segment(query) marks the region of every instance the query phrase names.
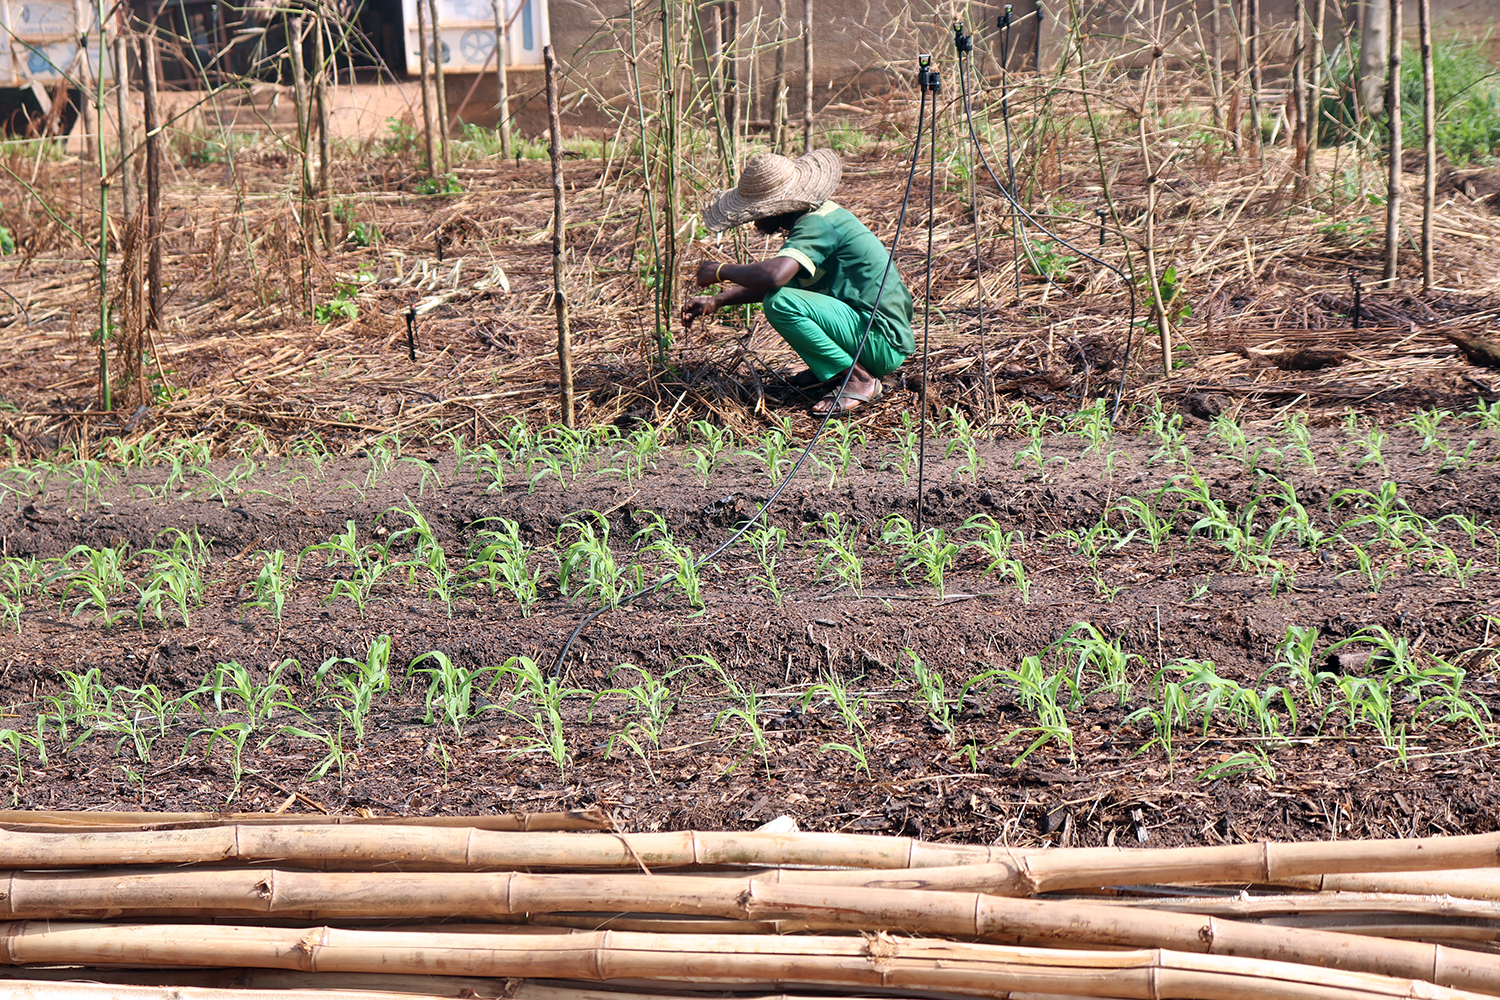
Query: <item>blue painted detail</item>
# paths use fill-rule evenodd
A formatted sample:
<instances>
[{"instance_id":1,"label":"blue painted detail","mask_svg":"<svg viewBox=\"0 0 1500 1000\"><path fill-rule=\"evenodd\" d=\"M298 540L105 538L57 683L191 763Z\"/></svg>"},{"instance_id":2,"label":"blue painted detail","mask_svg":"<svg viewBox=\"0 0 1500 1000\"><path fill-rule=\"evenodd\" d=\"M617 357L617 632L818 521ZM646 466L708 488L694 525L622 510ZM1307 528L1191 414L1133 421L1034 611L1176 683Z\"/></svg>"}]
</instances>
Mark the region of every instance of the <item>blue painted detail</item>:
<instances>
[{"instance_id":1,"label":"blue painted detail","mask_svg":"<svg viewBox=\"0 0 1500 1000\"><path fill-rule=\"evenodd\" d=\"M44 75L56 73L58 68L39 50L32 48L27 65L32 74Z\"/></svg>"},{"instance_id":2,"label":"blue painted detail","mask_svg":"<svg viewBox=\"0 0 1500 1000\"><path fill-rule=\"evenodd\" d=\"M27 5L22 7L21 14L21 19L23 23L29 23L31 18L31 8Z\"/></svg>"},{"instance_id":3,"label":"blue painted detail","mask_svg":"<svg viewBox=\"0 0 1500 1000\"><path fill-rule=\"evenodd\" d=\"M535 51L536 47L534 37L534 31L532 13L532 0L524 0L522 10L521 20L522 24L522 46L527 52Z\"/></svg>"}]
</instances>

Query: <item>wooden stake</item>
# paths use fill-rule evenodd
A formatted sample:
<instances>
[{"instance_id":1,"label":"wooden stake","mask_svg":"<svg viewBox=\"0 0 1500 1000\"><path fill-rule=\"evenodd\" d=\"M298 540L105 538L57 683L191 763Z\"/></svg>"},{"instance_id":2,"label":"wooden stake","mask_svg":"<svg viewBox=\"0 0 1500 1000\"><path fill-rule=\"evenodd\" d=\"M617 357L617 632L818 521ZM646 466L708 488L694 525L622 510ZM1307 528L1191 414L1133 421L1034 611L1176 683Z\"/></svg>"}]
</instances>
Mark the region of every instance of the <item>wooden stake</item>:
<instances>
[{"instance_id":1,"label":"wooden stake","mask_svg":"<svg viewBox=\"0 0 1500 1000\"><path fill-rule=\"evenodd\" d=\"M154 18L139 41L140 59L143 70L143 111L145 135L146 203L145 212L147 265L146 276L148 286L146 323L149 328L159 331L163 304L161 230L161 140L160 136L161 124L157 98L156 26Z\"/></svg>"},{"instance_id":2,"label":"wooden stake","mask_svg":"<svg viewBox=\"0 0 1500 1000\"><path fill-rule=\"evenodd\" d=\"M437 122L441 125L438 137L441 162L441 172L445 174L451 169L451 163L443 52L444 44L442 36L439 8L439 0L428 0L434 42L433 49L433 60L436 100Z\"/></svg>"},{"instance_id":3,"label":"wooden stake","mask_svg":"<svg viewBox=\"0 0 1500 1000\"><path fill-rule=\"evenodd\" d=\"M505 19L505 0L491 0L494 17L496 38L494 55L496 62L496 90L497 130L500 138L502 155L508 161L512 154L512 142L509 103Z\"/></svg>"},{"instance_id":4,"label":"wooden stake","mask_svg":"<svg viewBox=\"0 0 1500 1000\"><path fill-rule=\"evenodd\" d=\"M1307 43L1306 21L1307 17L1306 0L1295 0L1293 13L1295 25L1291 80L1293 112L1295 121L1290 138L1294 153L1294 169L1305 163L1306 149L1307 110L1306 75L1305 67ZM1294 197L1299 201L1305 196L1307 177L1306 172L1299 172L1294 183Z\"/></svg>"},{"instance_id":5,"label":"wooden stake","mask_svg":"<svg viewBox=\"0 0 1500 1000\"><path fill-rule=\"evenodd\" d=\"M425 0L416 0L418 28L419 56L424 126L424 138L429 177L436 177L439 171L438 147L435 129L432 95L430 88L430 67L429 56L432 49L432 35L427 26L427 5Z\"/></svg>"},{"instance_id":6,"label":"wooden stake","mask_svg":"<svg viewBox=\"0 0 1500 1000\"><path fill-rule=\"evenodd\" d=\"M1423 292L1430 291L1433 281L1433 219L1435 207L1436 159L1435 130L1436 113L1430 0L1418 0L1419 36L1421 66L1423 83L1424 149L1423 214L1422 220L1421 247Z\"/></svg>"},{"instance_id":7,"label":"wooden stake","mask_svg":"<svg viewBox=\"0 0 1500 1000\"><path fill-rule=\"evenodd\" d=\"M1402 119L1401 94L1402 0L1390 0L1389 25L1389 50L1386 102L1389 130L1388 163L1388 186L1386 212L1385 257L1383 280L1388 285L1393 285L1397 277L1398 252L1400 235L1400 206L1402 194Z\"/></svg>"},{"instance_id":8,"label":"wooden stake","mask_svg":"<svg viewBox=\"0 0 1500 1000\"><path fill-rule=\"evenodd\" d=\"M551 45L543 48L547 107L549 119L551 170L554 206L553 253L554 304L557 328L557 347L560 383L560 400L564 425L570 428L575 425L575 411L571 348L565 274L565 229L566 223L565 194L562 167L563 160L556 59Z\"/></svg>"}]
</instances>

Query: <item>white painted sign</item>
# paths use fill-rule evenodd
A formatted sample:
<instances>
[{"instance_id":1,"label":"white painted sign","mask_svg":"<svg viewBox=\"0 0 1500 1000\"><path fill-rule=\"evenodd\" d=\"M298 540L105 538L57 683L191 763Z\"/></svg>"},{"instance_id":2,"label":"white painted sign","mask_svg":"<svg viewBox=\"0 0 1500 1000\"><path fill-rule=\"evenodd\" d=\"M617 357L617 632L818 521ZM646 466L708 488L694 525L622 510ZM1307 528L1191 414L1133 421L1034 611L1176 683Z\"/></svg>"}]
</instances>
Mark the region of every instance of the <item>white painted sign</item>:
<instances>
[{"instance_id":1,"label":"white painted sign","mask_svg":"<svg viewBox=\"0 0 1500 1000\"><path fill-rule=\"evenodd\" d=\"M495 8L490 0L437 0L441 27L440 52L444 72L474 73L494 71L495 25ZM507 68L542 66L542 47L548 43L547 0L494 0L501 5L506 24ZM413 78L421 74L416 0L403 0L403 18L405 30L407 74Z\"/></svg>"},{"instance_id":2,"label":"white painted sign","mask_svg":"<svg viewBox=\"0 0 1500 1000\"><path fill-rule=\"evenodd\" d=\"M0 87L25 87L34 84L51 86L65 79L74 88L92 88L99 70L97 24L94 7L81 0L0 0ZM106 84L112 83L114 75L112 59L107 56L103 66ZM80 35L87 35L87 52L79 50Z\"/></svg>"}]
</instances>

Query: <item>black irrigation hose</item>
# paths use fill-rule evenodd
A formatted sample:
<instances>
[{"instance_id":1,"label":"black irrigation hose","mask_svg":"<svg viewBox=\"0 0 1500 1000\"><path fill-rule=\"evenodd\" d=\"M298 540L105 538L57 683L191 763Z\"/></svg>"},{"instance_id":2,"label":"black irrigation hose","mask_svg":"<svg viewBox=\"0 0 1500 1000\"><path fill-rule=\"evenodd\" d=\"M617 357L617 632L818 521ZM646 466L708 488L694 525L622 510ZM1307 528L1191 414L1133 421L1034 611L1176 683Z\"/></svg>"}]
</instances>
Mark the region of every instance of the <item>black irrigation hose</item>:
<instances>
[{"instance_id":1,"label":"black irrigation hose","mask_svg":"<svg viewBox=\"0 0 1500 1000\"><path fill-rule=\"evenodd\" d=\"M1130 302L1126 349L1110 415L1111 424L1117 419L1133 344L1137 305L1134 283L1126 272L1092 254L1049 229L1023 208L1012 192L995 174L985 154L974 124L968 91L965 86L962 97L968 132L986 173L1017 214L1059 244L1111 271L1124 280ZM1008 109L1003 99L1001 108L1008 135L1009 130ZM960 48L958 57L961 63L967 59L966 54Z\"/></svg>"},{"instance_id":2,"label":"black irrigation hose","mask_svg":"<svg viewBox=\"0 0 1500 1000\"><path fill-rule=\"evenodd\" d=\"M937 96L941 90L941 78L939 72L930 68L930 56L919 56L918 85L924 97L930 91L933 95L933 113L932 117L929 166L928 231L924 301L924 314L919 412L918 491L915 519L917 533L922 531L925 496L925 459L927 439L927 393L930 334L932 270L934 230L935 226L935 156L937 133ZM921 118L920 113L916 146L919 154L921 142Z\"/></svg>"},{"instance_id":3,"label":"black irrigation hose","mask_svg":"<svg viewBox=\"0 0 1500 1000\"><path fill-rule=\"evenodd\" d=\"M722 543L695 563L694 570L700 569L740 540L767 512L803 467L834 414L835 407L830 407L792 468L761 505L753 517L746 520ZM927 90L923 87L919 104L919 120L909 171L887 263L875 296L877 307L894 264L894 254L899 242L917 164L925 118ZM656 592L676 578L675 573L663 577L650 587L592 611L572 631L554 662L551 675L554 680L560 677L564 661L574 642L584 628L603 614L631 604L637 600ZM840 398L860 358L873 326L875 313L873 309L856 349L852 363L834 394L835 399ZM936 116L936 102L934 98L934 121Z\"/></svg>"}]
</instances>

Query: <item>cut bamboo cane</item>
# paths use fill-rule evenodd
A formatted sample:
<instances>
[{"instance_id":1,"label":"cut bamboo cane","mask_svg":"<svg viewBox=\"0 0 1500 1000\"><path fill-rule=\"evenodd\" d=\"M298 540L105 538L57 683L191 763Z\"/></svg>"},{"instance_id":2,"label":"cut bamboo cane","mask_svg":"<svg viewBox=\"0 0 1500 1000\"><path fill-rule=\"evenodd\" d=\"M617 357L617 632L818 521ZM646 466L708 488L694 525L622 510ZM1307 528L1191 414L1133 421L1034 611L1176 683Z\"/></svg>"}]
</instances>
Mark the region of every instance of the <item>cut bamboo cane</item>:
<instances>
[{"instance_id":1,"label":"cut bamboo cane","mask_svg":"<svg viewBox=\"0 0 1500 1000\"><path fill-rule=\"evenodd\" d=\"M1188 954L1162 949L1096 952L903 939L883 934L860 937L752 937L696 934L656 935L609 931L556 935L515 932L440 933L354 930L326 927L288 929L236 926L36 923L0 923L0 960L8 964L63 963L257 967L319 972L377 973L660 982L706 986L751 986L774 983L990 996L1015 991L1146 1000L1372 1000L1387 997L1457 1000L1482 996L1411 980L1264 960Z\"/></svg>"},{"instance_id":2,"label":"cut bamboo cane","mask_svg":"<svg viewBox=\"0 0 1500 1000\"><path fill-rule=\"evenodd\" d=\"M439 127L438 138L441 163L441 172L445 174L451 169L451 163L444 65L444 48L438 0L427 0L432 30L433 44L432 60L436 99L436 123Z\"/></svg>"},{"instance_id":3,"label":"cut bamboo cane","mask_svg":"<svg viewBox=\"0 0 1500 1000\"><path fill-rule=\"evenodd\" d=\"M463 828L497 831L597 831L609 828L609 818L597 806L561 812L438 816L362 816L318 814L257 813L163 813L0 810L0 829L29 832L154 830L239 825L279 826L292 828L303 826L400 826L442 829Z\"/></svg>"},{"instance_id":4,"label":"cut bamboo cane","mask_svg":"<svg viewBox=\"0 0 1500 1000\"><path fill-rule=\"evenodd\" d=\"M1174 849L1090 848L1021 852L1002 847L930 844L906 838L834 834L687 831L644 834L516 832L457 828L228 825L202 829L71 834L0 831L0 867L37 869L145 863L272 862L303 867L404 867L413 871L535 868L619 868L631 870L710 865L799 865L882 870L877 874L861 871L816 871L796 875L809 882L904 888L978 890L1014 896L1122 884L1191 883L1277 883L1300 876L1492 867L1500 857L1500 833L1410 839L1296 843L1272 842Z\"/></svg>"},{"instance_id":5,"label":"cut bamboo cane","mask_svg":"<svg viewBox=\"0 0 1500 1000\"><path fill-rule=\"evenodd\" d=\"M1320 142L1319 132L1322 113L1322 69L1324 57L1324 30L1327 0L1316 0L1311 28L1311 55L1308 91L1308 118L1307 145L1303 169L1309 180L1310 191L1316 191L1316 158Z\"/></svg>"},{"instance_id":6,"label":"cut bamboo cane","mask_svg":"<svg viewBox=\"0 0 1500 1000\"><path fill-rule=\"evenodd\" d=\"M1302 963L1433 982L1442 986L1500 993L1500 957L1417 942L1382 940L1331 932L1239 922L1216 917L1073 901L1020 900L983 894L774 884L781 873L745 880L699 877L495 875L452 873L413 875L211 870L138 874L115 872L57 875L15 872L0 876L0 895L6 916L36 919L164 916L196 911L203 915L296 917L313 920L452 917L482 920L532 913L659 913L775 922L781 931L848 929L977 938L1011 945L1149 947Z\"/></svg>"},{"instance_id":7,"label":"cut bamboo cane","mask_svg":"<svg viewBox=\"0 0 1500 1000\"><path fill-rule=\"evenodd\" d=\"M553 295L557 334L557 350L559 369L560 404L564 426L571 428L575 426L575 418L572 361L565 268L566 207L562 167L563 156L556 60L552 46L543 47L547 109L549 122L551 171L553 198Z\"/></svg>"},{"instance_id":8,"label":"cut bamboo cane","mask_svg":"<svg viewBox=\"0 0 1500 1000\"><path fill-rule=\"evenodd\" d=\"M1465 870L1450 871L1327 874L1297 879L1279 879L1275 884L1296 886L1314 891L1363 892L1379 892L1415 895L1447 895L1471 899L1500 901L1500 870Z\"/></svg>"},{"instance_id":9,"label":"cut bamboo cane","mask_svg":"<svg viewBox=\"0 0 1500 1000\"><path fill-rule=\"evenodd\" d=\"M772 108L772 140L774 151L781 155L786 155L789 143L788 134L788 93L786 77L786 21L785 0L775 0L775 15L776 19L773 81L774 97Z\"/></svg>"},{"instance_id":10,"label":"cut bamboo cane","mask_svg":"<svg viewBox=\"0 0 1500 1000\"><path fill-rule=\"evenodd\" d=\"M434 115L432 94L430 84L431 76L429 56L433 54L432 35L427 26L427 5L421 0L416 0L417 16L419 60L424 132L424 141L429 177L436 177L439 170L437 137L434 128Z\"/></svg>"},{"instance_id":11,"label":"cut bamboo cane","mask_svg":"<svg viewBox=\"0 0 1500 1000\"><path fill-rule=\"evenodd\" d=\"M1281 914L1355 914L1360 913L1415 914L1450 918L1500 920L1500 902L1490 899L1459 898L1444 894L1419 895L1390 892L1352 892L1339 891L1272 895L1135 897L1097 900L1100 905L1128 908L1141 908L1252 919Z\"/></svg>"},{"instance_id":12,"label":"cut bamboo cane","mask_svg":"<svg viewBox=\"0 0 1500 1000\"><path fill-rule=\"evenodd\" d=\"M1242 0L1244 7L1244 30L1246 59L1248 70L1249 102L1251 138L1258 155L1263 155L1261 112L1261 83L1259 17L1259 0Z\"/></svg>"},{"instance_id":13,"label":"cut bamboo cane","mask_svg":"<svg viewBox=\"0 0 1500 1000\"><path fill-rule=\"evenodd\" d=\"M684 1000L683 993L659 994L601 989L572 988L521 981L457 977L418 977L252 972L233 978L247 980L232 986L192 985L188 982L153 985L106 981L73 982L31 978L6 980L4 989L9 1000L253 1000L261 1000L258 991L274 991L274 1000L418 1000L423 997L464 997L494 1000ZM777 994L742 997L738 1000L827 1000L823 998ZM1005 1000L1065 999L1059 994L1027 994L1011 992ZM90 980L101 972L107 975L110 970L87 970ZM871 1000L875 997L844 996L841 1000ZM199 978L210 981L221 973L203 973ZM27 975L44 974L51 970L27 970ZM73 974L78 970L61 970Z\"/></svg>"}]
</instances>

